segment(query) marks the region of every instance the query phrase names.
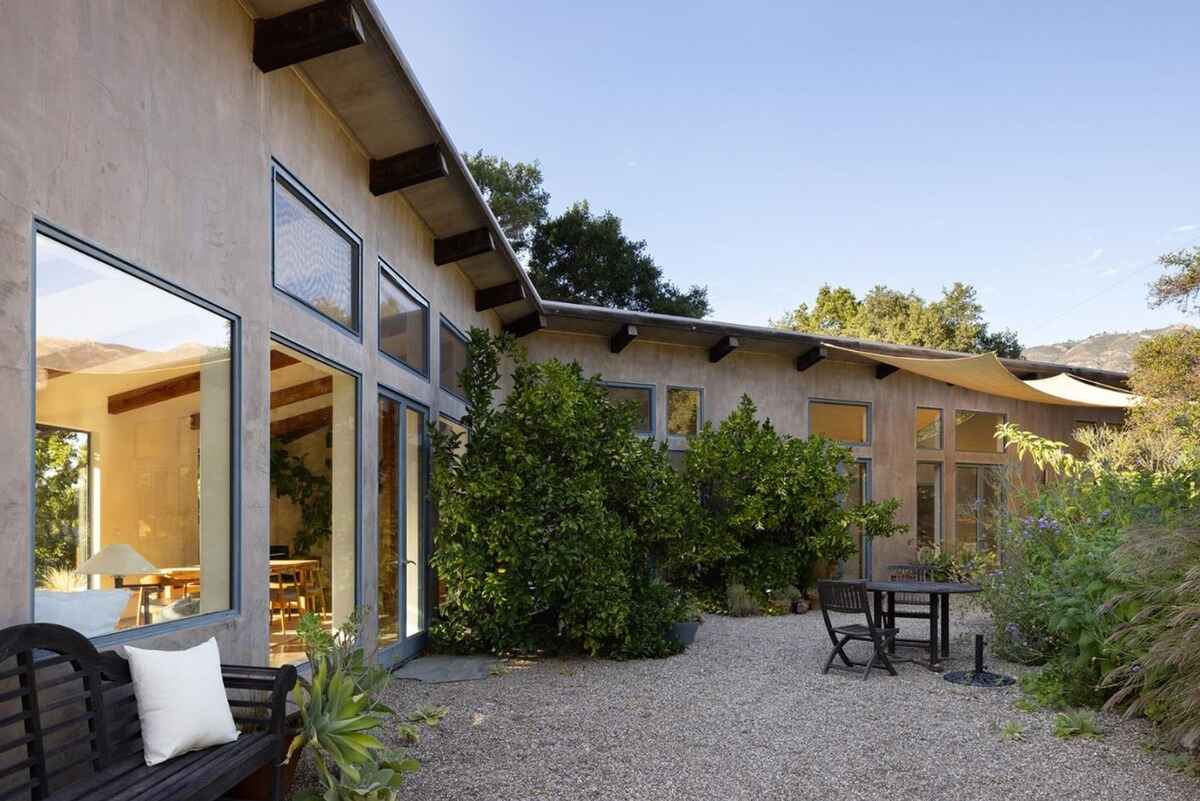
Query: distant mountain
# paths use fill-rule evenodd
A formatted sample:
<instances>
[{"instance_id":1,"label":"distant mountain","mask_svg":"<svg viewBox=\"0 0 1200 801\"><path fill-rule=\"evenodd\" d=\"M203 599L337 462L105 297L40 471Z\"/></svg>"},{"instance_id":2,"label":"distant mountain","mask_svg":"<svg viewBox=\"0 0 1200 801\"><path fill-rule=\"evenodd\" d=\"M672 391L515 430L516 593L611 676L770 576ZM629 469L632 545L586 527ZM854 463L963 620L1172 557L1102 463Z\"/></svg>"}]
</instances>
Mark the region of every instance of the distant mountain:
<instances>
[{"instance_id":1,"label":"distant mountain","mask_svg":"<svg viewBox=\"0 0 1200 801\"><path fill-rule=\"evenodd\" d=\"M1190 327L1182 324L1158 329L1150 329L1127 333L1105 332L1093 335L1084 339L1026 348L1022 355L1024 359L1065 364L1069 365L1127 372L1132 369L1132 355L1137 346L1144 341L1158 335Z\"/></svg>"}]
</instances>

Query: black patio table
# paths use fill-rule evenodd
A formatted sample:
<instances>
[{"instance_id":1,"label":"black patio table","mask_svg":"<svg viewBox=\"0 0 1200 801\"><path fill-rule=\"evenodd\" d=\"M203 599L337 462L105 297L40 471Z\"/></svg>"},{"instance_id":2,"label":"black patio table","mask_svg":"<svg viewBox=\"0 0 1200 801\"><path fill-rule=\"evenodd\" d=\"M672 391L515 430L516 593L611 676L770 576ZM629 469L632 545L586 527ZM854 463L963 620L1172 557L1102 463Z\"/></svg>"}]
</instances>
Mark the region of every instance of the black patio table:
<instances>
[{"instance_id":1,"label":"black patio table","mask_svg":"<svg viewBox=\"0 0 1200 801\"><path fill-rule=\"evenodd\" d=\"M929 660L927 666L930 670L941 671L941 659L949 656L949 596L953 594L972 594L982 591L979 585L956 582L938 582L903 580L867 581L865 587L874 594L874 611L877 625L894 626L894 619L885 622L883 595L889 595L888 609L894 608L892 602L896 593L928 594L930 615ZM899 644L926 645L925 641L899 639ZM940 658L938 645L940 640Z\"/></svg>"}]
</instances>

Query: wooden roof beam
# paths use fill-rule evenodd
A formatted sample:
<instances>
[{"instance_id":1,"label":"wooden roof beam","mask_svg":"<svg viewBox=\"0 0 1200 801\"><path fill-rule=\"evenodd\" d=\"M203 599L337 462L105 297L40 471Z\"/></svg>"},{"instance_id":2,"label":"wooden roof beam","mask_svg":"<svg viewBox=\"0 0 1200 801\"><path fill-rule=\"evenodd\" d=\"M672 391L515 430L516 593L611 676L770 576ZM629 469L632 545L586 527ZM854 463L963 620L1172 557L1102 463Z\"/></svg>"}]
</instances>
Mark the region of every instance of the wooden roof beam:
<instances>
[{"instance_id":1,"label":"wooden roof beam","mask_svg":"<svg viewBox=\"0 0 1200 801\"><path fill-rule=\"evenodd\" d=\"M548 327L548 321L544 316L535 312L520 318L504 326L505 332L510 333L519 338L526 336L544 328Z\"/></svg>"},{"instance_id":2,"label":"wooden roof beam","mask_svg":"<svg viewBox=\"0 0 1200 801\"><path fill-rule=\"evenodd\" d=\"M475 311L480 312L510 303L517 302L525 298L524 290L520 282L515 281L475 291Z\"/></svg>"},{"instance_id":3,"label":"wooden roof beam","mask_svg":"<svg viewBox=\"0 0 1200 801\"><path fill-rule=\"evenodd\" d=\"M618 330L610 339L610 351L614 354L619 354L638 337L638 331L637 327L631 324L624 324Z\"/></svg>"},{"instance_id":4,"label":"wooden roof beam","mask_svg":"<svg viewBox=\"0 0 1200 801\"><path fill-rule=\"evenodd\" d=\"M804 372L817 364L829 356L827 349L822 346L815 346L796 358L796 367L797 371Z\"/></svg>"},{"instance_id":5,"label":"wooden roof beam","mask_svg":"<svg viewBox=\"0 0 1200 801\"><path fill-rule=\"evenodd\" d=\"M270 437L281 437L290 436L294 438L313 432L332 423L332 406L327 406L286 418L270 422Z\"/></svg>"},{"instance_id":6,"label":"wooden roof beam","mask_svg":"<svg viewBox=\"0 0 1200 801\"><path fill-rule=\"evenodd\" d=\"M434 244L434 263L439 266L463 260L468 258L495 250L495 243L489 228L480 228L446 237L435 239Z\"/></svg>"},{"instance_id":7,"label":"wooden roof beam","mask_svg":"<svg viewBox=\"0 0 1200 801\"><path fill-rule=\"evenodd\" d=\"M881 380L885 379L900 369L896 366L884 363L876 364L875 371L875 377L877 380Z\"/></svg>"},{"instance_id":8,"label":"wooden roof beam","mask_svg":"<svg viewBox=\"0 0 1200 801\"><path fill-rule=\"evenodd\" d=\"M198 371L108 396L108 414L120 414L200 391L200 373ZM282 352L273 349L270 353L270 367L272 371L298 363L298 360Z\"/></svg>"},{"instance_id":9,"label":"wooden roof beam","mask_svg":"<svg viewBox=\"0 0 1200 801\"><path fill-rule=\"evenodd\" d=\"M429 181L447 177L448 169L445 157L440 147L436 143L424 146L382 159L371 159L369 167L369 188L373 195L379 196Z\"/></svg>"},{"instance_id":10,"label":"wooden roof beam","mask_svg":"<svg viewBox=\"0 0 1200 801\"><path fill-rule=\"evenodd\" d=\"M738 338L733 336L724 336L709 349L709 359L710 363L717 363L736 350L739 346Z\"/></svg>"},{"instance_id":11,"label":"wooden roof beam","mask_svg":"<svg viewBox=\"0 0 1200 801\"><path fill-rule=\"evenodd\" d=\"M325 0L275 17L254 20L253 61L262 72L266 73L361 44L365 41L362 25L349 0Z\"/></svg>"}]
</instances>

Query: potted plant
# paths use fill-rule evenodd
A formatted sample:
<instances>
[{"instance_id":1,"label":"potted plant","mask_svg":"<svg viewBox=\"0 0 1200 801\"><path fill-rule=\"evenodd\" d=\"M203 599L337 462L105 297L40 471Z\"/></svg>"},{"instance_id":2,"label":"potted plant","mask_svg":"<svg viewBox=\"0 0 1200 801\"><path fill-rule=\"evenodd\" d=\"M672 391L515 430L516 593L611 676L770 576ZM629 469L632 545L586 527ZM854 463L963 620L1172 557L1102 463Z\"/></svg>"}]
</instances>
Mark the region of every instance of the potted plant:
<instances>
[{"instance_id":1,"label":"potted plant","mask_svg":"<svg viewBox=\"0 0 1200 801\"><path fill-rule=\"evenodd\" d=\"M699 605L695 599L691 597L681 599L680 608L680 619L671 625L669 636L685 647L689 646L694 642L702 621L701 611Z\"/></svg>"}]
</instances>

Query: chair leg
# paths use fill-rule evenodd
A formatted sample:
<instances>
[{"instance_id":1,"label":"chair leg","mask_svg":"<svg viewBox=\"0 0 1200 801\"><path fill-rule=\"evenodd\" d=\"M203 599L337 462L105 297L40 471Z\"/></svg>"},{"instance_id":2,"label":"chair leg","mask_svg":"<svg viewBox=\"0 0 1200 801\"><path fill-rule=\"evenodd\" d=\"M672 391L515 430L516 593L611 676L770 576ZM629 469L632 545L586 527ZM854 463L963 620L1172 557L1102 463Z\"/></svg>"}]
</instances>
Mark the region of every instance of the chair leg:
<instances>
[{"instance_id":1,"label":"chair leg","mask_svg":"<svg viewBox=\"0 0 1200 801\"><path fill-rule=\"evenodd\" d=\"M834 639L834 647L830 654L822 671L823 674L827 674L831 667L835 658L839 656L847 667L854 667L855 663L847 657L844 651L844 646L849 642L849 637L845 637L840 642Z\"/></svg>"}]
</instances>

